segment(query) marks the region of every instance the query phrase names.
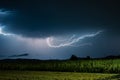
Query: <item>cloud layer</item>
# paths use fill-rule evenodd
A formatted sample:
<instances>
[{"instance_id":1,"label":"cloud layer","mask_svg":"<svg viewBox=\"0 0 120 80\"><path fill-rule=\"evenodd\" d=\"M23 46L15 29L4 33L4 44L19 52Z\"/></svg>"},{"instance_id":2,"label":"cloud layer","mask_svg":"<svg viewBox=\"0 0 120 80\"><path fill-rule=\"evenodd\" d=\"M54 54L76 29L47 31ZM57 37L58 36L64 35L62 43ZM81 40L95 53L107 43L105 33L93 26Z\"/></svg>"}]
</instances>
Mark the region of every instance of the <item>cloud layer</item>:
<instances>
[{"instance_id":1,"label":"cloud layer","mask_svg":"<svg viewBox=\"0 0 120 80\"><path fill-rule=\"evenodd\" d=\"M73 33L77 33L87 30L85 31L92 30L98 30L105 29L112 30L112 32L110 33L120 32L117 26L119 25L119 20L116 20L120 17L119 16L117 17L115 16L119 15L119 12L113 14L113 12L115 12L120 9L116 6L113 7L117 9L115 10L116 11L112 10L110 12L107 10L111 9L111 6L109 5L104 4L104 1L101 1L101 3L94 3L94 1L90 1L88 0L84 1L70 1L67 4L68 0L64 0L61 4L61 1L57 0L59 1L50 0L52 1L40 1L36 0L36 1L31 0L31 1L26 0L16 1L18 0L12 1L3 1L1 0L0 3L0 16L3 18L0 18L0 24L6 25L5 31L7 32L16 34L21 35L27 37L45 37L68 34ZM113 27L114 25L114 29L113 31ZM4 16L6 15L7 13L7 16ZM90 3L90 2L91 2L91 6ZM95 5L98 4L97 6ZM103 8L104 6L104 10ZM111 16L112 14L112 18Z\"/></svg>"},{"instance_id":2,"label":"cloud layer","mask_svg":"<svg viewBox=\"0 0 120 80\"><path fill-rule=\"evenodd\" d=\"M0 0L0 52L0 56L7 55L7 56L12 55L14 54L19 55L18 53L22 53L27 52L32 54L29 58L43 58L41 59L48 58L67 58L72 55L70 54L75 54L79 56L84 56L89 55L97 57L100 56L105 56L108 54L119 54L120 48L120 42L119 44L120 38L120 11L120 7L119 2L115 1L112 1L100 0L96 2L93 0ZM103 33L99 32L99 30L105 30ZM98 33L94 33L92 32L97 32L98 30ZM59 48L53 48L55 47L61 47ZM97 35L100 33L102 35ZM92 46L87 46L89 45L94 45ZM65 46L67 47L62 47Z\"/></svg>"}]
</instances>

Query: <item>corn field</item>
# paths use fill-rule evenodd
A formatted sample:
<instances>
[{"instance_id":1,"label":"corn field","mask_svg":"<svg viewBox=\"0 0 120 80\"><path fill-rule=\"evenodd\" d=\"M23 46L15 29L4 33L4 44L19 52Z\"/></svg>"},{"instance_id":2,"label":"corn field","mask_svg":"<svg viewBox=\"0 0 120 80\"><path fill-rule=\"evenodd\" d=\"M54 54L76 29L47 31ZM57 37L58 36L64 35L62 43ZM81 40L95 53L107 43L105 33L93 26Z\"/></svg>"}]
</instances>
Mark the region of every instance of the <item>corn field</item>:
<instances>
[{"instance_id":1,"label":"corn field","mask_svg":"<svg viewBox=\"0 0 120 80\"><path fill-rule=\"evenodd\" d=\"M59 61L61 60L51 61L53 60L48 61L32 60L11 60L13 61L6 60L8 61L2 60L0 62L0 70L16 70L25 71L29 70L30 71L53 71L68 72L85 72L89 73L87 72L92 73L120 73L120 59L110 59L106 60L73 60L75 61L69 60L63 60Z\"/></svg>"}]
</instances>

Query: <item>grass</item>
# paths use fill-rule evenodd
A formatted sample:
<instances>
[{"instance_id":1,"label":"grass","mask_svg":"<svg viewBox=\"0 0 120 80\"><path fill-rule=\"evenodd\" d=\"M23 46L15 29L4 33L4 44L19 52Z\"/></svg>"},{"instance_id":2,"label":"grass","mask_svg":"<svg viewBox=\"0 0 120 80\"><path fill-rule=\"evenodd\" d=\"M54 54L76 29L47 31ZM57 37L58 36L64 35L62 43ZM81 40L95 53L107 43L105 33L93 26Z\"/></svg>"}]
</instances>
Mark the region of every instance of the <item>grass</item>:
<instances>
[{"instance_id":1,"label":"grass","mask_svg":"<svg viewBox=\"0 0 120 80\"><path fill-rule=\"evenodd\" d=\"M0 80L119 80L120 76L120 75L116 74L108 74L94 73L84 73L70 72L50 72L46 71L48 72L42 71L12 71L14 70L10 71L11 70L7 71L0 71Z\"/></svg>"}]
</instances>

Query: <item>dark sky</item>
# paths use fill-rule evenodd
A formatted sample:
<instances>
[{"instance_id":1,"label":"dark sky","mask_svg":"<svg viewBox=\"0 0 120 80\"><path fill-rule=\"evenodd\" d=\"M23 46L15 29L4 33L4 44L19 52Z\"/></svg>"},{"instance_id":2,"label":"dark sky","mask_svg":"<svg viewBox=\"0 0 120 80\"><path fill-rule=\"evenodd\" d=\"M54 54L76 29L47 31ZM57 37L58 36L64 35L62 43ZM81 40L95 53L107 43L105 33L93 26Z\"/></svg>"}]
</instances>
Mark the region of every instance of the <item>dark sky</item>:
<instances>
[{"instance_id":1,"label":"dark sky","mask_svg":"<svg viewBox=\"0 0 120 80\"><path fill-rule=\"evenodd\" d=\"M120 21L120 5L119 0L0 0L0 26L2 30L1 29L0 36L0 58L9 58L8 56L16 55L20 55L26 53L30 54L26 56L22 56L25 58L48 59L64 59L68 58L73 54L74 54L80 57L88 56L88 55L92 57L101 57L109 55L119 55L120 53ZM88 36L86 38L86 35L90 35ZM10 34L11 35L6 35L6 34Z\"/></svg>"}]
</instances>

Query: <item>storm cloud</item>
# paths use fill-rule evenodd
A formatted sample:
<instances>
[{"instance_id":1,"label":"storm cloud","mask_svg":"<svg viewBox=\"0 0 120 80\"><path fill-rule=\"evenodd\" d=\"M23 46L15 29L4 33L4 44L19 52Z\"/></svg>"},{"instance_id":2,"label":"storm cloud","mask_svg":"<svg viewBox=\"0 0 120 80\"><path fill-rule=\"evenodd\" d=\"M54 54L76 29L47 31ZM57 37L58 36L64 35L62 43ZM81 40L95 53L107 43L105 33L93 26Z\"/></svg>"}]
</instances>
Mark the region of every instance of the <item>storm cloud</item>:
<instances>
[{"instance_id":1,"label":"storm cloud","mask_svg":"<svg viewBox=\"0 0 120 80\"><path fill-rule=\"evenodd\" d=\"M87 0L83 1L74 0L76 1L69 0L71 1L63 0L65 1L57 0L50 0L52 1L47 0L43 1L35 0L27 1L29 0L23 0L19 1L15 0L10 1L6 0L1 0L0 2L1 14L6 13L6 14L11 12L12 14L7 15L7 17L3 18L2 17L1 24L6 25L5 31L12 33L18 34L29 37L47 37L53 35L55 35L68 34L72 32L74 33L86 31L86 32L89 30L95 30L104 29L113 30L112 32L118 32L119 20L119 16L118 16L120 12L119 11L118 4L114 5L114 2L108 1L110 2L105 1L95 2L94 0L92 1ZM110 6L111 2L114 6L113 8ZM114 30L113 29L114 26Z\"/></svg>"},{"instance_id":2,"label":"storm cloud","mask_svg":"<svg viewBox=\"0 0 120 80\"><path fill-rule=\"evenodd\" d=\"M0 52L1 58L4 54L6 56L11 55L15 55L13 54L19 55L18 53L28 52L32 54L28 57L31 58L38 58L42 59L57 58L67 58L73 54L80 56L85 56L89 55L95 57L105 56L111 54L119 54L120 52L120 42L119 44L120 38L120 22L119 24L120 18L120 7L119 2L112 0L109 1L105 0L95 1L97 0L42 0L10 0L0 0L0 30L0 42ZM78 38L87 34L91 34L99 31L103 31L101 34L96 36L92 38L86 38L82 41L78 41L75 45L85 44L87 46L82 46L74 47L70 46L62 47L56 49L53 47L49 47L49 46L46 41L49 38L53 37L57 40L51 43L55 44L58 42L55 42L61 40L63 41L68 39L72 37L70 36L76 35ZM9 36L6 34L10 34ZM66 42L61 43L62 44Z\"/></svg>"}]
</instances>

